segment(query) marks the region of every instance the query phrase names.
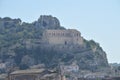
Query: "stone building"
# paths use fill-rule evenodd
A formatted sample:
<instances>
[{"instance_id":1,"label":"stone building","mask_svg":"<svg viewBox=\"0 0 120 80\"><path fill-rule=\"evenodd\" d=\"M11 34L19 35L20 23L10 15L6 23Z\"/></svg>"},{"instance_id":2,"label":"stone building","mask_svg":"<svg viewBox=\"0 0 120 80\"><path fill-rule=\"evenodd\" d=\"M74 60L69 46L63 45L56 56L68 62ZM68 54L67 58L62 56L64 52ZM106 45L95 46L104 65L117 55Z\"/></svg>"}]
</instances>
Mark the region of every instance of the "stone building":
<instances>
[{"instance_id":1,"label":"stone building","mask_svg":"<svg viewBox=\"0 0 120 80\"><path fill-rule=\"evenodd\" d=\"M64 73L65 72L78 72L79 70L79 66L76 64L71 64L73 65L69 65L63 66Z\"/></svg>"},{"instance_id":2,"label":"stone building","mask_svg":"<svg viewBox=\"0 0 120 80\"><path fill-rule=\"evenodd\" d=\"M81 33L78 31L74 29L68 29L66 30L45 30L43 34L43 39L46 43L54 45L62 45L60 44L65 45L77 45L75 44L79 45L82 45L83 43L83 38L81 37Z\"/></svg>"},{"instance_id":3,"label":"stone building","mask_svg":"<svg viewBox=\"0 0 120 80\"><path fill-rule=\"evenodd\" d=\"M58 73L54 72L55 71L50 71L43 69L30 69L26 70L20 70L12 72L9 76L9 80L61 80L59 77Z\"/></svg>"}]
</instances>

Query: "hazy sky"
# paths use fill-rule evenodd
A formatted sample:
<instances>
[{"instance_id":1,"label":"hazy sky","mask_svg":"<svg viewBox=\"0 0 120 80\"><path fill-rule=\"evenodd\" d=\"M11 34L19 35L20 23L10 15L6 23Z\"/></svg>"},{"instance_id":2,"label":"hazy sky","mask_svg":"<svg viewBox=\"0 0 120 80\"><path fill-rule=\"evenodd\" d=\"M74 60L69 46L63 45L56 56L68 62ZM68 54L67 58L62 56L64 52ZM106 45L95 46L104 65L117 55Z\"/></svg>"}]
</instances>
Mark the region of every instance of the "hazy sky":
<instances>
[{"instance_id":1,"label":"hazy sky","mask_svg":"<svg viewBox=\"0 0 120 80\"><path fill-rule=\"evenodd\" d=\"M28 22L32 22L38 19L40 15L51 15L57 17L60 21L62 26L66 27L67 28L74 28L79 30L82 34L82 36L88 40L93 39L97 42L99 42L101 46L107 54L108 60L110 62L116 62L120 63L120 22L120 0L0 0L0 17L2 17L2 18L7 16L13 18L21 18L22 21Z\"/></svg>"}]
</instances>

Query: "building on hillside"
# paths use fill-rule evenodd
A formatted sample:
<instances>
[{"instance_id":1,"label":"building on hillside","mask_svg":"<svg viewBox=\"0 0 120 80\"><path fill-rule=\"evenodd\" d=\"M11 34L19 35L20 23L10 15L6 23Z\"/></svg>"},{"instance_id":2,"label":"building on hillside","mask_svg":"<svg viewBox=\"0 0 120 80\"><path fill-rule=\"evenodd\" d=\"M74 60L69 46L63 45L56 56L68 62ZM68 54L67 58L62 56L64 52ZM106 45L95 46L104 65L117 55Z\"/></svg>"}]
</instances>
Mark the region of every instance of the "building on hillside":
<instances>
[{"instance_id":1,"label":"building on hillside","mask_svg":"<svg viewBox=\"0 0 120 80\"><path fill-rule=\"evenodd\" d=\"M79 67L76 63L75 61L74 63L73 63L70 65L61 65L61 69L63 72L63 74L67 72L78 72L79 71Z\"/></svg>"},{"instance_id":2,"label":"building on hillside","mask_svg":"<svg viewBox=\"0 0 120 80\"><path fill-rule=\"evenodd\" d=\"M27 70L20 70L12 72L9 76L9 80L60 80L59 77L59 75L55 72L52 71L52 72L48 70L42 69L29 69Z\"/></svg>"},{"instance_id":3,"label":"building on hillside","mask_svg":"<svg viewBox=\"0 0 120 80\"><path fill-rule=\"evenodd\" d=\"M74 29L68 29L66 30L45 30L43 33L43 41L44 41L49 44L56 44L54 45L60 44L67 45L71 44L75 44L82 45L83 43L83 38L81 37L81 33L78 31Z\"/></svg>"},{"instance_id":4,"label":"building on hillside","mask_svg":"<svg viewBox=\"0 0 120 80\"><path fill-rule=\"evenodd\" d=\"M6 64L4 63L0 63L0 69L6 68Z\"/></svg>"}]
</instances>

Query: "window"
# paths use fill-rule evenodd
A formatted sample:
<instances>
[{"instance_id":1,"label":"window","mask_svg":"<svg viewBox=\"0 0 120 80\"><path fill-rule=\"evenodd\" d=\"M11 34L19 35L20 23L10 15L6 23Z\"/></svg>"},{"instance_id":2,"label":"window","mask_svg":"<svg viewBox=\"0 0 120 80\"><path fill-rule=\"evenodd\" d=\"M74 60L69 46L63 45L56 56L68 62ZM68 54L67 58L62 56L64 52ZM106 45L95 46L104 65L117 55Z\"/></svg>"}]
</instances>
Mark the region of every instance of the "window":
<instances>
[{"instance_id":1,"label":"window","mask_svg":"<svg viewBox=\"0 0 120 80\"><path fill-rule=\"evenodd\" d=\"M67 45L67 41L65 41L65 45Z\"/></svg>"},{"instance_id":2,"label":"window","mask_svg":"<svg viewBox=\"0 0 120 80\"><path fill-rule=\"evenodd\" d=\"M80 36L78 32L77 35L78 36Z\"/></svg>"}]
</instances>

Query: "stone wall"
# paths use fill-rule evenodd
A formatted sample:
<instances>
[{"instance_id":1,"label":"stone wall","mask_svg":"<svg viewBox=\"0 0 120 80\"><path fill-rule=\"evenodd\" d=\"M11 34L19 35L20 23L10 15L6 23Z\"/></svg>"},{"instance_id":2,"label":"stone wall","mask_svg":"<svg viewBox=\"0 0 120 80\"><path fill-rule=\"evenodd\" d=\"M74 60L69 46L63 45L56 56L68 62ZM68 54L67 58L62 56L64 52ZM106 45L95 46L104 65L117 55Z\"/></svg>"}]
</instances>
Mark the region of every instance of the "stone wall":
<instances>
[{"instance_id":1,"label":"stone wall","mask_svg":"<svg viewBox=\"0 0 120 80\"><path fill-rule=\"evenodd\" d=\"M81 33L78 31L74 29L70 29L66 30L45 30L45 32L43 34L43 41L44 41L49 44L51 44L58 45L56 44L69 45L73 44L76 45L74 44L81 45L83 44L83 38L81 37Z\"/></svg>"}]
</instances>

